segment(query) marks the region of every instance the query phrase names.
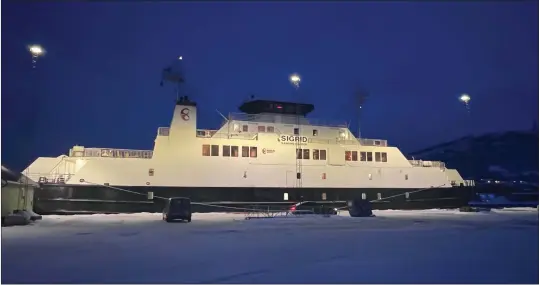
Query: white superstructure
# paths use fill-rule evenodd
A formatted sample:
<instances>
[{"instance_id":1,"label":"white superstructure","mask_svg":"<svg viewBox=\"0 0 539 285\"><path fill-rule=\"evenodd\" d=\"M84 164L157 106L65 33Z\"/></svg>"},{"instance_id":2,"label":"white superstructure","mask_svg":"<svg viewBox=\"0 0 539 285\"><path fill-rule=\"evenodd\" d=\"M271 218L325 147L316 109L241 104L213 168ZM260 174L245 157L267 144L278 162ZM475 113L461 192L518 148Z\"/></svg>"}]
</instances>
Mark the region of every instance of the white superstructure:
<instances>
[{"instance_id":1,"label":"white superstructure","mask_svg":"<svg viewBox=\"0 0 539 285\"><path fill-rule=\"evenodd\" d=\"M385 140L367 139L356 139L346 125L320 123L301 116L301 127L297 129L297 116L269 113L254 114L232 114L219 130L197 130L197 105L187 100L177 102L170 126L158 128L153 150L139 150L92 148L76 146L69 150L69 154L56 157L40 157L23 172L36 182L75 185L86 185L90 184L122 186L183 187L296 187L296 139L302 142L302 188L412 188L449 187L465 182L456 170L446 168L443 162L408 160L397 147L389 146Z\"/></svg>"}]
</instances>

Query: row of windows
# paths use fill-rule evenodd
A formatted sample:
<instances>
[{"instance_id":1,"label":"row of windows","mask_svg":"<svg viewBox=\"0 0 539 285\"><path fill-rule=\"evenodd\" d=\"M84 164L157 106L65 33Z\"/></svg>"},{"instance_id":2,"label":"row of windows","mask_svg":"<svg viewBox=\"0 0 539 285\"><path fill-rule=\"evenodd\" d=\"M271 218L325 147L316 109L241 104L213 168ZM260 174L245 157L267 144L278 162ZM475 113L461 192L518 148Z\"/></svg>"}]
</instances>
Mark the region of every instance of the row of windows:
<instances>
[{"instance_id":1,"label":"row of windows","mask_svg":"<svg viewBox=\"0 0 539 285\"><path fill-rule=\"evenodd\" d=\"M373 160L373 152L368 152L360 151L362 152L354 151L345 151L345 160L348 161L358 161L358 152L359 154L359 161L365 161L372 162ZM377 162L387 162L387 153L385 152L374 152L374 161Z\"/></svg>"},{"instance_id":2,"label":"row of windows","mask_svg":"<svg viewBox=\"0 0 539 285\"><path fill-rule=\"evenodd\" d=\"M326 160L326 150L324 149L313 149L312 152L312 159L315 160ZM297 149L296 152L296 159L310 159L310 149Z\"/></svg>"},{"instance_id":3,"label":"row of windows","mask_svg":"<svg viewBox=\"0 0 539 285\"><path fill-rule=\"evenodd\" d=\"M220 149L218 145L212 145L204 144L202 147L202 156L219 156ZM239 157L239 146L222 145L222 156L227 157ZM241 157L248 157L257 158L257 147L241 146ZM312 149L312 160L327 160L327 154L325 149ZM296 159L311 159L310 149L296 149ZM358 161L358 151L345 151L345 161ZM374 162L387 162L387 152L374 152ZM359 161L373 161L373 152L363 152L359 152Z\"/></svg>"},{"instance_id":4,"label":"row of windows","mask_svg":"<svg viewBox=\"0 0 539 285\"><path fill-rule=\"evenodd\" d=\"M218 145L213 145L204 144L202 147L202 156L219 156L220 149ZM222 156L227 157L239 157L239 146L222 145ZM248 157L257 158L257 147L241 146L241 157Z\"/></svg>"},{"instance_id":5,"label":"row of windows","mask_svg":"<svg viewBox=\"0 0 539 285\"><path fill-rule=\"evenodd\" d=\"M273 133L275 132L275 128L272 126L258 126L257 128L258 132L262 132ZM249 128L248 125L242 125L242 132L248 132ZM312 131L312 136L317 136L318 134L318 130L314 129ZM299 135L299 128L294 128L294 135Z\"/></svg>"},{"instance_id":6,"label":"row of windows","mask_svg":"<svg viewBox=\"0 0 539 285\"><path fill-rule=\"evenodd\" d=\"M274 127L272 126L258 126L258 132L263 132L274 133L275 131ZM242 127L242 131L244 132L248 132L248 125L243 125Z\"/></svg>"}]
</instances>

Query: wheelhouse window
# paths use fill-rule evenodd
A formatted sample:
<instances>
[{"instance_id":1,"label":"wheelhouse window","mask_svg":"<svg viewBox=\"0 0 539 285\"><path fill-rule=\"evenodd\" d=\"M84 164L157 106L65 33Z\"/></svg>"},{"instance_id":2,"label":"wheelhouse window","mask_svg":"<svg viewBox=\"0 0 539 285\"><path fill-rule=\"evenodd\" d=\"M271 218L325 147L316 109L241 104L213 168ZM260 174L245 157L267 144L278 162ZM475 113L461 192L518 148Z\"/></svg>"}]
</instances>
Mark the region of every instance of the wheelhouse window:
<instances>
[{"instance_id":1,"label":"wheelhouse window","mask_svg":"<svg viewBox=\"0 0 539 285\"><path fill-rule=\"evenodd\" d=\"M247 146L242 146L242 157L249 157L249 147Z\"/></svg>"},{"instance_id":2,"label":"wheelhouse window","mask_svg":"<svg viewBox=\"0 0 539 285\"><path fill-rule=\"evenodd\" d=\"M264 126L258 126L258 132L265 132L266 131L266 127Z\"/></svg>"},{"instance_id":3,"label":"wheelhouse window","mask_svg":"<svg viewBox=\"0 0 539 285\"><path fill-rule=\"evenodd\" d=\"M231 146L231 156L234 157L238 157L239 152L238 147L239 146Z\"/></svg>"},{"instance_id":4,"label":"wheelhouse window","mask_svg":"<svg viewBox=\"0 0 539 285\"><path fill-rule=\"evenodd\" d=\"M352 155L351 151L345 151L345 160L347 161L351 161L352 159Z\"/></svg>"},{"instance_id":5,"label":"wheelhouse window","mask_svg":"<svg viewBox=\"0 0 539 285\"><path fill-rule=\"evenodd\" d=\"M361 153L360 151L360 161L365 161L367 160L367 156L366 152L362 151Z\"/></svg>"},{"instance_id":6,"label":"wheelhouse window","mask_svg":"<svg viewBox=\"0 0 539 285\"><path fill-rule=\"evenodd\" d=\"M308 149L303 149L303 159L310 159L310 150Z\"/></svg>"},{"instance_id":7,"label":"wheelhouse window","mask_svg":"<svg viewBox=\"0 0 539 285\"><path fill-rule=\"evenodd\" d=\"M387 157L387 153L386 152L382 152L381 155L382 162L386 162L388 161Z\"/></svg>"},{"instance_id":8,"label":"wheelhouse window","mask_svg":"<svg viewBox=\"0 0 539 285\"><path fill-rule=\"evenodd\" d=\"M367 161L371 162L372 160L373 162L373 156L372 152L367 152Z\"/></svg>"},{"instance_id":9,"label":"wheelhouse window","mask_svg":"<svg viewBox=\"0 0 539 285\"><path fill-rule=\"evenodd\" d=\"M230 157L231 155L231 147L227 145L223 145L222 150L224 158L225 157Z\"/></svg>"},{"instance_id":10,"label":"wheelhouse window","mask_svg":"<svg viewBox=\"0 0 539 285\"><path fill-rule=\"evenodd\" d=\"M318 130L314 129L313 128L312 134L313 136L317 136L318 134Z\"/></svg>"},{"instance_id":11,"label":"wheelhouse window","mask_svg":"<svg viewBox=\"0 0 539 285\"><path fill-rule=\"evenodd\" d=\"M267 126L266 131L269 133L273 133L274 131L274 127L272 126Z\"/></svg>"},{"instance_id":12,"label":"wheelhouse window","mask_svg":"<svg viewBox=\"0 0 539 285\"><path fill-rule=\"evenodd\" d=\"M302 157L302 150L300 149L296 149L296 159L302 159L303 155Z\"/></svg>"},{"instance_id":13,"label":"wheelhouse window","mask_svg":"<svg viewBox=\"0 0 539 285\"><path fill-rule=\"evenodd\" d=\"M205 156L210 156L210 145L204 144L206 145L202 145L202 155Z\"/></svg>"},{"instance_id":14,"label":"wheelhouse window","mask_svg":"<svg viewBox=\"0 0 539 285\"><path fill-rule=\"evenodd\" d=\"M219 156L219 146L217 145L211 145L211 156Z\"/></svg>"},{"instance_id":15,"label":"wheelhouse window","mask_svg":"<svg viewBox=\"0 0 539 285\"><path fill-rule=\"evenodd\" d=\"M244 132L248 132L248 125L243 125L242 128L243 133Z\"/></svg>"},{"instance_id":16,"label":"wheelhouse window","mask_svg":"<svg viewBox=\"0 0 539 285\"><path fill-rule=\"evenodd\" d=\"M250 157L252 158L256 158L257 156L257 147L250 147Z\"/></svg>"},{"instance_id":17,"label":"wheelhouse window","mask_svg":"<svg viewBox=\"0 0 539 285\"><path fill-rule=\"evenodd\" d=\"M294 128L294 135L299 135L299 128Z\"/></svg>"},{"instance_id":18,"label":"wheelhouse window","mask_svg":"<svg viewBox=\"0 0 539 285\"><path fill-rule=\"evenodd\" d=\"M379 152L375 152L375 161L377 162L381 162L381 153Z\"/></svg>"}]
</instances>

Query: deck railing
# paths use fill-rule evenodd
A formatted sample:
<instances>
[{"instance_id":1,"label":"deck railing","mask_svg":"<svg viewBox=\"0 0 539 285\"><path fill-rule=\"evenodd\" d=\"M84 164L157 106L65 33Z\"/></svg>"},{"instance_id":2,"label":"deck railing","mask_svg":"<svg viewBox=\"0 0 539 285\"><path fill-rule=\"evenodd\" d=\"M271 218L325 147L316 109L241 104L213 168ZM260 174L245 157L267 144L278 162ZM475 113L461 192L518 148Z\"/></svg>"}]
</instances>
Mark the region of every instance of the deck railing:
<instances>
[{"instance_id":1,"label":"deck railing","mask_svg":"<svg viewBox=\"0 0 539 285\"><path fill-rule=\"evenodd\" d=\"M327 138L318 138L314 137L309 139L309 143L330 144L353 145L357 145L358 143L363 146L372 146L387 147L388 145L387 140L362 138L357 140L353 139ZM209 138L232 139L237 139L254 140L258 137L258 132L229 133L218 133L218 130L200 129L196 129L196 136L200 138ZM159 127L158 130L158 136L170 136L170 128L166 127ZM278 134L280 133L277 128L274 133Z\"/></svg>"},{"instance_id":2,"label":"deck railing","mask_svg":"<svg viewBox=\"0 0 539 285\"><path fill-rule=\"evenodd\" d=\"M440 161L433 161L415 160L409 160L410 164L415 167L437 167L443 169L445 169L445 163Z\"/></svg>"},{"instance_id":3,"label":"deck railing","mask_svg":"<svg viewBox=\"0 0 539 285\"><path fill-rule=\"evenodd\" d=\"M103 148L84 148L84 151L73 151L71 155L73 157L99 157L122 158L136 158L151 159L153 155L153 150L139 150L125 149Z\"/></svg>"},{"instance_id":4,"label":"deck railing","mask_svg":"<svg viewBox=\"0 0 539 285\"><path fill-rule=\"evenodd\" d=\"M168 127L159 127L158 130L158 136L169 136L170 132L170 128Z\"/></svg>"},{"instance_id":5,"label":"deck railing","mask_svg":"<svg viewBox=\"0 0 539 285\"><path fill-rule=\"evenodd\" d=\"M366 146L376 146L387 147L388 145L388 144L387 140L375 139L360 138L359 140L361 145Z\"/></svg>"},{"instance_id":6,"label":"deck railing","mask_svg":"<svg viewBox=\"0 0 539 285\"><path fill-rule=\"evenodd\" d=\"M298 124L298 119L296 115L277 114L256 114L234 113L230 113L228 119L232 121L233 120L247 122L267 123L288 124ZM299 120L300 125L323 126L327 127L331 127L348 128L348 123L339 121L323 120L314 118L300 117Z\"/></svg>"}]
</instances>

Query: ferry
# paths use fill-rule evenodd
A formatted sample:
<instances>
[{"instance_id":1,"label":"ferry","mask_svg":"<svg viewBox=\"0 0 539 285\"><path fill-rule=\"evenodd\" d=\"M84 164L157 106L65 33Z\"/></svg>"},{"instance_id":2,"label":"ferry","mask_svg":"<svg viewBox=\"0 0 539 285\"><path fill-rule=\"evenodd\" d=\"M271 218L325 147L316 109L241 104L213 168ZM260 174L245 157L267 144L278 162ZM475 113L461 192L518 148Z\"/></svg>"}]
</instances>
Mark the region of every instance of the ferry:
<instances>
[{"instance_id":1,"label":"ferry","mask_svg":"<svg viewBox=\"0 0 539 285\"><path fill-rule=\"evenodd\" d=\"M228 114L219 130L197 129L197 103L186 96L181 96L176 101L170 126L158 127L153 150L138 150L88 147L79 145L73 146L67 154L56 157L39 157L24 170L24 174L40 184L34 193L34 211L40 214L161 212L166 199L173 197L186 197L191 199L194 212L223 211L240 211L249 207L284 206L306 201L334 207L345 206L348 201L359 199L371 201L373 209L411 209L458 208L467 205L473 194L473 181L464 180L456 169L447 168L442 161L410 160L395 146L382 139L357 138L346 123L328 123L307 116L315 109L313 104L256 99L248 100L239 106L239 113Z\"/></svg>"}]
</instances>

